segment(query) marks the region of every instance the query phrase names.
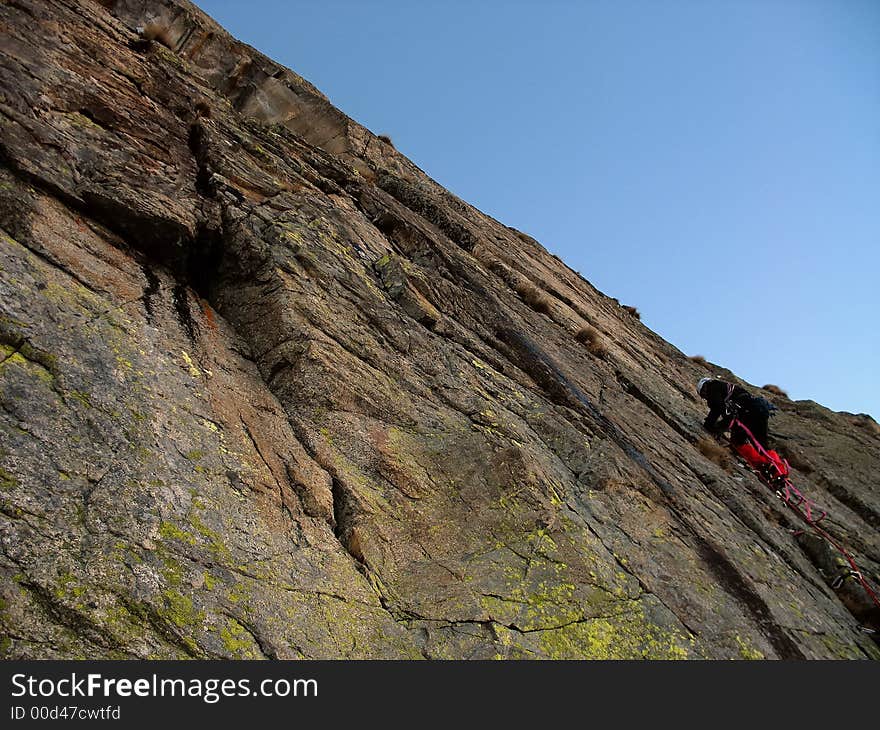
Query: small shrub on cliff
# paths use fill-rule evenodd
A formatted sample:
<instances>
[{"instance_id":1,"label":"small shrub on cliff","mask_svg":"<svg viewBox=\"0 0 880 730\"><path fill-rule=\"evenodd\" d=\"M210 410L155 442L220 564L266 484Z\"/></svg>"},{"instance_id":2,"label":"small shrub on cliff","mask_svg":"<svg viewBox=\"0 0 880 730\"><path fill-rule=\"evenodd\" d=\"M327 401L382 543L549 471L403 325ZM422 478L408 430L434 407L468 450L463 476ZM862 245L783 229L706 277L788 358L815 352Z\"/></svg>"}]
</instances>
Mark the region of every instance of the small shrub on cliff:
<instances>
[{"instance_id":1,"label":"small shrub on cliff","mask_svg":"<svg viewBox=\"0 0 880 730\"><path fill-rule=\"evenodd\" d=\"M385 134L381 134L377 136L379 140L387 144L393 148L396 149L391 137Z\"/></svg>"},{"instance_id":2,"label":"small shrub on cliff","mask_svg":"<svg viewBox=\"0 0 880 730\"><path fill-rule=\"evenodd\" d=\"M728 450L711 438L703 437L698 440L696 444L697 448L701 453L705 457L726 471L730 470L730 454Z\"/></svg>"},{"instance_id":3,"label":"small shrub on cliff","mask_svg":"<svg viewBox=\"0 0 880 730\"><path fill-rule=\"evenodd\" d=\"M374 184L377 179L377 174L373 169L364 164L362 164L355 167L357 173L366 182Z\"/></svg>"},{"instance_id":4,"label":"small shrub on cliff","mask_svg":"<svg viewBox=\"0 0 880 730\"><path fill-rule=\"evenodd\" d=\"M143 27L140 33L141 37L146 40L159 42L166 47L173 50L173 45L168 28L158 23L153 22L148 24Z\"/></svg>"},{"instance_id":5,"label":"small shrub on cliff","mask_svg":"<svg viewBox=\"0 0 880 730\"><path fill-rule=\"evenodd\" d=\"M704 356L698 355L694 355L687 358L693 363L702 367L707 367L708 363Z\"/></svg>"},{"instance_id":6,"label":"small shrub on cliff","mask_svg":"<svg viewBox=\"0 0 880 730\"><path fill-rule=\"evenodd\" d=\"M488 249L482 245L478 245L473 249L473 254L482 265L507 282L510 277L511 272L505 263Z\"/></svg>"},{"instance_id":7,"label":"small shrub on cliff","mask_svg":"<svg viewBox=\"0 0 880 730\"><path fill-rule=\"evenodd\" d=\"M783 390L779 386L771 384L763 385L762 389L776 395L788 398L788 394Z\"/></svg>"},{"instance_id":8,"label":"small shrub on cliff","mask_svg":"<svg viewBox=\"0 0 880 730\"><path fill-rule=\"evenodd\" d=\"M641 316L639 310L635 307L627 305L622 305L622 308L628 313L636 318L640 320Z\"/></svg>"},{"instance_id":9,"label":"small shrub on cliff","mask_svg":"<svg viewBox=\"0 0 880 730\"><path fill-rule=\"evenodd\" d=\"M535 311L549 315L551 311L551 304L549 298L535 286L527 282L520 282L515 286L515 290L530 307Z\"/></svg>"},{"instance_id":10,"label":"small shrub on cliff","mask_svg":"<svg viewBox=\"0 0 880 730\"><path fill-rule=\"evenodd\" d=\"M211 108L207 101L203 100L199 100L194 106L197 116L204 118L211 118Z\"/></svg>"},{"instance_id":11,"label":"small shrub on cliff","mask_svg":"<svg viewBox=\"0 0 880 730\"><path fill-rule=\"evenodd\" d=\"M507 265L500 259L494 258L487 263L487 267L494 273L505 281L509 281L511 277L511 272Z\"/></svg>"},{"instance_id":12,"label":"small shrub on cliff","mask_svg":"<svg viewBox=\"0 0 880 730\"><path fill-rule=\"evenodd\" d=\"M474 257L483 264L488 267L492 261L500 261L484 244L478 244L472 251Z\"/></svg>"},{"instance_id":13,"label":"small shrub on cliff","mask_svg":"<svg viewBox=\"0 0 880 730\"><path fill-rule=\"evenodd\" d=\"M604 357L608 350L603 343L599 331L589 325L581 328L575 335L575 339L579 342L585 345L590 353L598 357Z\"/></svg>"}]
</instances>

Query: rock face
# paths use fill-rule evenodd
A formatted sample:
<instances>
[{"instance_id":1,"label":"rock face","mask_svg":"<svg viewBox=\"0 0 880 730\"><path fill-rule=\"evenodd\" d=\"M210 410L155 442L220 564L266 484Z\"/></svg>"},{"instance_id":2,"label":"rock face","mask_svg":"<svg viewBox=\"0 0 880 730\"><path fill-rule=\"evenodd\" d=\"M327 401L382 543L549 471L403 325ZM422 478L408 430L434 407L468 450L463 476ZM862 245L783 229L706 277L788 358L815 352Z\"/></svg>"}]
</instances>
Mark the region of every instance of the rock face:
<instances>
[{"instance_id":1,"label":"rock face","mask_svg":"<svg viewBox=\"0 0 880 730\"><path fill-rule=\"evenodd\" d=\"M4 658L108 657L435 658L877 658L880 652L865 628L879 625L870 603L852 578L831 590L840 569L826 543L797 533L791 513L742 466L725 472L695 449L704 412L692 384L706 372L527 236L480 213L436 184L390 145L342 114L306 81L235 40L185 0L7 0L0 5L0 651ZM830 528L875 580L880 569L880 434L873 420L767 394L781 410L770 428L795 465L795 482L831 512ZM589 348L574 337L586 326L596 328Z\"/></svg>"}]
</instances>

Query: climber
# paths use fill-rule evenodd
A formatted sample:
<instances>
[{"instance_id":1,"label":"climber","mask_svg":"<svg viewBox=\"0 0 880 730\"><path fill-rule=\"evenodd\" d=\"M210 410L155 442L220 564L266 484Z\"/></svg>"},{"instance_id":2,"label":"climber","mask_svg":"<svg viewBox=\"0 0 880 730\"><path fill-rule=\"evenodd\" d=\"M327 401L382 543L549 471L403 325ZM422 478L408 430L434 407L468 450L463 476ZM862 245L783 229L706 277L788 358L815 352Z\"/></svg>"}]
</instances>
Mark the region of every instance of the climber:
<instances>
[{"instance_id":1,"label":"climber","mask_svg":"<svg viewBox=\"0 0 880 730\"><path fill-rule=\"evenodd\" d=\"M730 429L730 441L732 448L752 466L771 478L787 475L789 470L785 461L773 450L769 450L768 433L768 419L774 407L763 398L753 396L741 386L721 380L703 377L697 384L697 390L700 397L708 402L710 410L704 422L704 428L719 436Z\"/></svg>"}]
</instances>

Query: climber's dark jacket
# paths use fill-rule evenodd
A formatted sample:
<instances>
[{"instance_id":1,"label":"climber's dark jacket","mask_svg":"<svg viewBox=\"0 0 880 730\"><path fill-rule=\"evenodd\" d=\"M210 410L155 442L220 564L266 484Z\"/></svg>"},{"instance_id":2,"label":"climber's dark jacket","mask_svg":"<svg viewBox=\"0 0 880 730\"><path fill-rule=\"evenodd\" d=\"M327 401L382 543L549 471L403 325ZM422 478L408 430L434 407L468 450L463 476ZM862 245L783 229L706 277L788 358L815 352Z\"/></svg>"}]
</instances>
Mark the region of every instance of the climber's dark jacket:
<instances>
[{"instance_id":1,"label":"climber's dark jacket","mask_svg":"<svg viewBox=\"0 0 880 730\"><path fill-rule=\"evenodd\" d=\"M714 433L722 433L730 428L734 417L733 410L730 405L737 407L736 418L744 424L765 449L768 448L768 436L767 429L768 413L755 405L756 398L739 385L732 385L720 380L709 380L702 388L701 395L708 403L710 410L703 424L706 429ZM735 445L743 443L748 439L743 429L735 427L731 431L731 442Z\"/></svg>"}]
</instances>

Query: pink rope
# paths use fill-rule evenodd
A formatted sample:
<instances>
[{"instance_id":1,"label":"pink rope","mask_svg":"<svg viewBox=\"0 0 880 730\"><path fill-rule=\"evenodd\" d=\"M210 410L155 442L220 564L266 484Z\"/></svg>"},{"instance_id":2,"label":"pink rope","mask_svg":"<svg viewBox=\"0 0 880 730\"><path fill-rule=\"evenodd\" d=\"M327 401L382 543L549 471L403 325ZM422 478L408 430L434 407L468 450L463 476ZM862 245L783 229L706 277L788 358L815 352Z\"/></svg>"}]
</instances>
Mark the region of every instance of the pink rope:
<instances>
[{"instance_id":1,"label":"pink rope","mask_svg":"<svg viewBox=\"0 0 880 730\"><path fill-rule=\"evenodd\" d=\"M768 482L763 474L756 472L761 480L774 490L779 497L807 524L821 537L834 547L847 561L851 567L851 575L856 577L873 602L880 608L880 598L867 581L851 556L829 533L819 526L819 522L826 517L828 513L816 503L804 496L791 482L787 475L781 472L778 465L752 433L739 419L734 418L731 424L737 426L743 430L755 449L768 460L778 475L772 480L782 479L782 490L776 489L772 483ZM815 520L813 516L813 508L820 509L823 513ZM790 468L788 462L783 459L786 469Z\"/></svg>"}]
</instances>

